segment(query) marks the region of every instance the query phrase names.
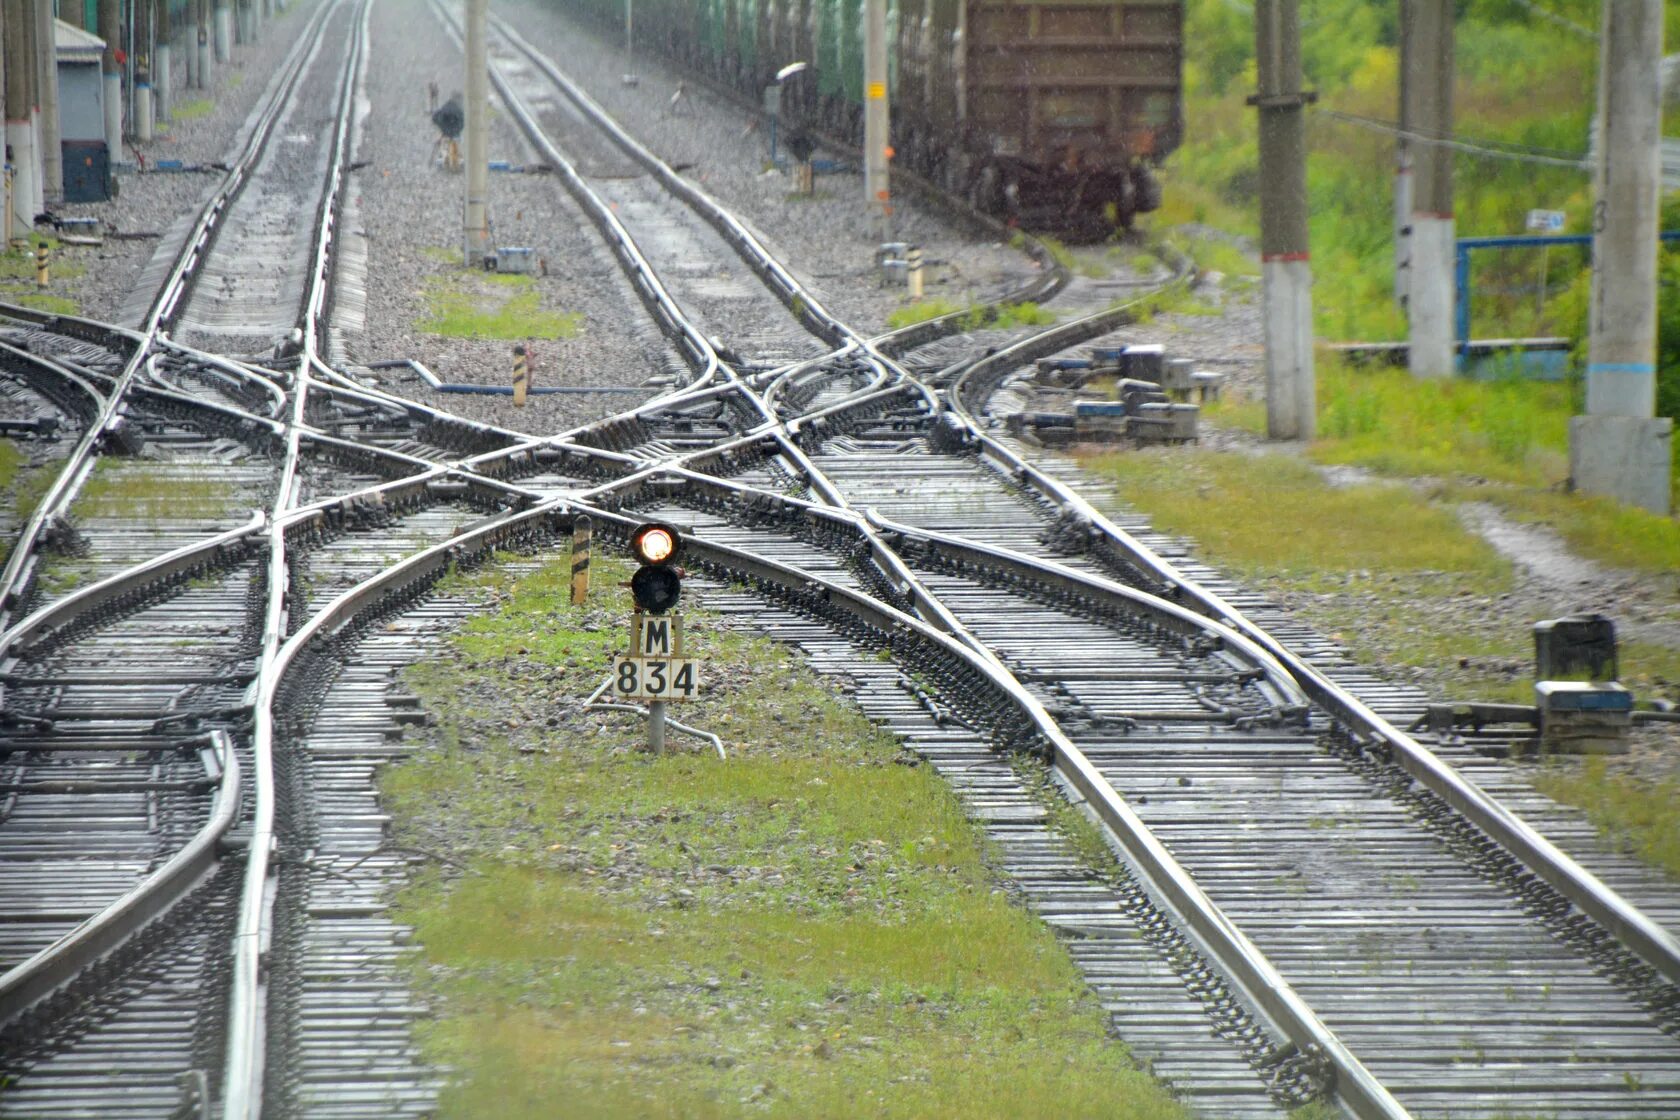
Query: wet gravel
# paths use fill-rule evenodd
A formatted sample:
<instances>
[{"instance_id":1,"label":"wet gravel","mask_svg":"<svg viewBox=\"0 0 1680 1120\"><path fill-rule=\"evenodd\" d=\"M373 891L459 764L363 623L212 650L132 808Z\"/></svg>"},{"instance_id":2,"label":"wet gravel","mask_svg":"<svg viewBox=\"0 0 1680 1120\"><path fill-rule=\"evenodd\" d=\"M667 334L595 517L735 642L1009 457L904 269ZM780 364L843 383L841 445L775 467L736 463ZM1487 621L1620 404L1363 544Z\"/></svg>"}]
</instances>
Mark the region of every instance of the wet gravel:
<instances>
[{"instance_id":1,"label":"wet gravel","mask_svg":"<svg viewBox=\"0 0 1680 1120\"><path fill-rule=\"evenodd\" d=\"M65 204L57 209L62 216L95 216L103 221L108 234L103 247L66 247L65 256L83 266L83 274L54 284L53 292L75 300L85 317L113 321L160 243L160 237L181 215L198 210L221 179L221 173L163 172L152 170L160 160L179 160L191 166L225 161L242 129L321 0L296 0L261 27L256 43L233 46L230 62L213 66L209 90L184 89L185 50L171 51L177 83L174 94L175 113L152 142L130 145L124 156L135 168L118 173L118 197L105 203Z\"/></svg>"},{"instance_id":2,"label":"wet gravel","mask_svg":"<svg viewBox=\"0 0 1680 1120\"><path fill-rule=\"evenodd\" d=\"M427 285L487 290L479 278L463 278L460 266L464 175L443 168L430 115L430 83L437 83L440 104L460 89L461 49L426 5L386 3L374 7L366 93L375 110L365 119L356 159L367 164L352 177L350 196L361 220L351 228L365 236L368 253L366 327L346 336L347 356L360 363L407 358L420 360L444 382L501 386L510 383L513 341L448 338L423 329L432 312ZM679 369L677 359L652 325L611 255L555 176L497 171L489 180L494 243L532 248L540 266L533 283L545 311L576 314L581 322L575 337L532 343L534 386L636 386ZM385 388L466 416L532 431L554 431L625 407L638 397L625 395L533 396L523 411L506 398L432 392L416 378L387 371L378 375ZM537 160L494 96L489 159L526 167Z\"/></svg>"},{"instance_id":3,"label":"wet gravel","mask_svg":"<svg viewBox=\"0 0 1680 1120\"><path fill-rule=\"evenodd\" d=\"M531 0L507 0L496 12L560 66L641 142L741 217L831 312L859 329L883 329L887 315L905 302L902 289L882 288L872 259L879 240L873 208L866 203L861 177L855 172L817 176L813 198L794 197L791 172L770 167L767 132L757 126L757 116L664 68L655 57L640 54L627 63L618 40L603 41L593 26L568 20L554 6ZM954 227L952 222L901 190L894 197L893 238L922 245L930 268L926 294L960 305L999 298L1037 270L1029 258L1005 244ZM850 164L854 157L845 153L818 153ZM625 83L625 74L635 74L635 85ZM680 85L684 94L672 103Z\"/></svg>"}]
</instances>

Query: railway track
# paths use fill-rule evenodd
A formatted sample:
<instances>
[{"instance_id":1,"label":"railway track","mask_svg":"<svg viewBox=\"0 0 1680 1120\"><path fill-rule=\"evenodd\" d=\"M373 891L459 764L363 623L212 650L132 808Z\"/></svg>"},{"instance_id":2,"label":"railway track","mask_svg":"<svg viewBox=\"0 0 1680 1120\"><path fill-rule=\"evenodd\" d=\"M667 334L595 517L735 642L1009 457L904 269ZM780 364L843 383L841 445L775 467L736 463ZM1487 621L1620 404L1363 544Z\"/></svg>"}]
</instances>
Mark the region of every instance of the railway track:
<instances>
[{"instance_id":1,"label":"railway track","mask_svg":"<svg viewBox=\"0 0 1680 1120\"><path fill-rule=\"evenodd\" d=\"M604 238L690 371L678 385L631 410L548 437L477 425L360 385L321 356L331 325L332 247L367 6L324 3L295 67L335 66L333 133L324 158L302 169L263 151L260 126L216 213L232 213L246 174L318 181L309 245L265 249L294 263L296 353L253 355L285 322L246 336L181 281L216 255L214 223L190 235L138 332L24 316L14 334L31 348L0 352L20 412L51 410L84 433L8 562L1 671L7 717L0 868L37 907L0 918L0 1020L11 1075L0 1113L423 1115L438 1090L407 1035L415 1008L395 972L403 936L382 909L406 857L387 848L372 781L419 714L392 674L472 608L439 582L450 570L561 541L582 512L611 540L643 514L671 514L694 524L694 565L748 592L712 588L713 602L802 646L820 668L857 679L859 702L947 774L994 837L1024 895L1059 929L1126 1040L1210 1115L1275 1116L1306 1100L1333 1099L1354 1115L1672 1115L1680 1110L1680 961L1671 891L1629 861L1594 855L1592 874L1541 836L1577 825L1468 752L1413 740L1393 725L1419 698L1357 681L1331 648L1280 628L1263 605L1177 562L1096 510L1077 488L990 434L984 410L1014 366L1113 330L1127 310L1104 311L1001 351L907 368L898 357L958 328L953 319L874 339L833 318L733 215L639 146L510 28L500 27L493 79L505 105ZM205 520L161 516L135 529L72 515L90 477L121 493L125 466L101 452L137 438L168 449L185 477L214 468L223 480ZM1085 808L1109 833L1116 864L1084 867L1048 822L1045 782ZM72 813L107 821L93 868L61 830ZM158 337L180 307L198 344L247 353L221 359Z\"/></svg>"}]
</instances>

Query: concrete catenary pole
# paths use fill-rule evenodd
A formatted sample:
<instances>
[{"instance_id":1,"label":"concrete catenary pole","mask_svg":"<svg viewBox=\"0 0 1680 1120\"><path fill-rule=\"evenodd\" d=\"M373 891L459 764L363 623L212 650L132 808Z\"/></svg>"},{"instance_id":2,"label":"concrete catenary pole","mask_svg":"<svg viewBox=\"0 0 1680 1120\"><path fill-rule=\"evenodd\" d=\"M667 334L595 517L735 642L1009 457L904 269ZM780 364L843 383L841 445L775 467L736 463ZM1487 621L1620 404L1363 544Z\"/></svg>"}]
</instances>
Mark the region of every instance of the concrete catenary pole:
<instances>
[{"instance_id":1,"label":"concrete catenary pole","mask_svg":"<svg viewBox=\"0 0 1680 1120\"><path fill-rule=\"evenodd\" d=\"M63 201L63 170L55 23L51 0L37 0L36 9L39 21L39 72L40 138L43 173L44 202L57 204Z\"/></svg>"},{"instance_id":2,"label":"concrete catenary pole","mask_svg":"<svg viewBox=\"0 0 1680 1120\"><path fill-rule=\"evenodd\" d=\"M230 60L233 42L233 11L230 6L231 0L215 0L213 12L214 58L215 63L226 63Z\"/></svg>"},{"instance_id":3,"label":"concrete catenary pole","mask_svg":"<svg viewBox=\"0 0 1680 1120\"><path fill-rule=\"evenodd\" d=\"M1668 514L1672 421L1656 418L1657 252L1661 189L1661 57L1664 17L1661 0L1606 0L1602 7L1598 161L1593 219L1594 242L1585 415L1571 422L1571 478L1579 489L1604 495L1660 513Z\"/></svg>"},{"instance_id":4,"label":"concrete catenary pole","mask_svg":"<svg viewBox=\"0 0 1680 1120\"><path fill-rule=\"evenodd\" d=\"M1414 377L1448 378L1455 373L1455 225L1453 209L1453 159L1451 147L1433 141L1449 139L1453 131L1454 35L1454 0L1414 0L1410 14L1410 70L1406 83L1412 127L1423 138L1413 145L1413 186L1408 365Z\"/></svg>"},{"instance_id":5,"label":"concrete catenary pole","mask_svg":"<svg viewBox=\"0 0 1680 1120\"><path fill-rule=\"evenodd\" d=\"M131 7L131 18L135 24L133 33L139 58L135 62L133 124L134 138L140 142L151 142L153 138L153 119L154 105L151 40L152 34L152 15L151 0L135 0Z\"/></svg>"},{"instance_id":6,"label":"concrete catenary pole","mask_svg":"<svg viewBox=\"0 0 1680 1120\"><path fill-rule=\"evenodd\" d=\"M196 52L198 61L197 72L197 88L204 89L210 88L212 77L213 51L213 32L210 0L196 0Z\"/></svg>"},{"instance_id":7,"label":"concrete catenary pole","mask_svg":"<svg viewBox=\"0 0 1680 1120\"><path fill-rule=\"evenodd\" d=\"M889 176L890 116L888 93L887 0L866 0L864 73L865 85L864 138L866 204L874 208L878 216L878 235L881 241L890 240L890 221L891 209Z\"/></svg>"},{"instance_id":8,"label":"concrete catenary pole","mask_svg":"<svg viewBox=\"0 0 1680 1120\"><path fill-rule=\"evenodd\" d=\"M154 0L157 21L155 26L156 42L153 72L154 91L156 102L156 116L160 127L166 125L170 117L173 97L172 45L176 32L170 9L169 0Z\"/></svg>"},{"instance_id":9,"label":"concrete catenary pole","mask_svg":"<svg viewBox=\"0 0 1680 1120\"><path fill-rule=\"evenodd\" d=\"M0 202L3 209L0 213L0 251L9 250L14 227L13 177L8 166L4 176L4 195ZM4 45L7 40L6 31L9 23L7 5L0 0L0 150L3 150L5 135L5 109L7 81L6 51Z\"/></svg>"},{"instance_id":10,"label":"concrete catenary pole","mask_svg":"<svg viewBox=\"0 0 1680 1120\"><path fill-rule=\"evenodd\" d=\"M488 82L486 48L486 24L488 0L468 0L465 41L466 64L465 179L463 263L470 268L480 268L490 249L488 226Z\"/></svg>"},{"instance_id":11,"label":"concrete catenary pole","mask_svg":"<svg viewBox=\"0 0 1680 1120\"><path fill-rule=\"evenodd\" d=\"M10 148L14 171L12 205L14 236L25 236L31 231L40 203L40 163L35 147L33 80L35 69L33 54L37 31L27 0L5 0L5 139Z\"/></svg>"},{"instance_id":12,"label":"concrete catenary pole","mask_svg":"<svg viewBox=\"0 0 1680 1120\"><path fill-rule=\"evenodd\" d=\"M1411 9L1415 0L1398 0L1398 115L1399 134L1396 138L1394 197L1394 292L1397 303L1404 312L1408 306L1411 265L1411 247L1410 240L1413 202L1412 155L1409 133L1413 127L1408 96L1408 78L1411 61Z\"/></svg>"},{"instance_id":13,"label":"concrete catenary pole","mask_svg":"<svg viewBox=\"0 0 1680 1120\"><path fill-rule=\"evenodd\" d=\"M122 122L123 96L121 68L116 58L122 35L120 0L98 0L98 13L99 36L106 43L102 58L102 73L104 104L104 129L110 163L113 167L122 160Z\"/></svg>"},{"instance_id":14,"label":"concrete catenary pole","mask_svg":"<svg viewBox=\"0 0 1680 1120\"><path fill-rule=\"evenodd\" d=\"M1311 97L1301 91L1302 71L1299 30L1299 0L1258 0L1255 6L1258 93L1251 101L1258 107L1261 239L1268 437L1275 439L1311 439L1315 432L1316 392L1312 345L1311 274L1306 194L1304 105Z\"/></svg>"}]
</instances>

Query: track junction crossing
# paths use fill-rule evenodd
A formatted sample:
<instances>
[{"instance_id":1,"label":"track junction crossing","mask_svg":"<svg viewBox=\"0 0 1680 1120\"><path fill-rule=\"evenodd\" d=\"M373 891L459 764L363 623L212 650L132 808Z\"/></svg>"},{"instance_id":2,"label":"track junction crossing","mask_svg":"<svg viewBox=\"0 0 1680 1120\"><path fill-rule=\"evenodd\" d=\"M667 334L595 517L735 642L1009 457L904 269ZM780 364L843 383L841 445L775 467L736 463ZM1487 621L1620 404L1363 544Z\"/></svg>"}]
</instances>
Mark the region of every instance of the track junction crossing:
<instances>
[{"instance_id":1,"label":"track junction crossing","mask_svg":"<svg viewBox=\"0 0 1680 1120\"><path fill-rule=\"evenodd\" d=\"M831 315L746 224L628 134L509 23L492 21L491 76L498 98L624 270L685 372L634 407L549 435L467 419L376 387L340 354L333 322L362 282L340 236L367 52L370 0L321 0L209 204L164 240L128 326L0 307L0 394L7 416L42 416L41 500L20 526L0 581L0 971L0 1115L427 1115L439 1088L409 1035L416 1009L396 966L405 940L383 906L405 863L386 848L372 779L418 714L389 678L470 609L437 582L499 553L563 549L580 514L610 544L650 517L684 525L686 557L728 612L797 640L820 669L854 676L861 705L947 774L990 831L1026 898L1058 928L1125 1039L1209 1116L1276 1116L1320 1098L1359 1116L1675 1116L1680 1108L1680 906L1656 876L1608 855L1572 857L1546 837L1573 821L1458 742L1419 739L1396 726L1417 696L1360 678L1327 646L1137 527L1104 514L1077 468L1001 438L994 422L1014 369L1110 332L1134 312L1125 304L982 355L962 345L960 314L874 337ZM70 514L95 475L117 478L140 463L181 483L215 474L250 512L231 520L197 512L186 496L142 520ZM1034 755L1103 830L1125 867L1119 882L1085 870L1045 825L1009 757ZM1048 257L1025 298L1046 298L1069 279ZM303 119L328 120L317 145L286 144ZM636 169L633 176L585 174L577 157ZM436 3L425 14L457 33L459 13ZM721 273L732 296L728 317L715 313Z\"/></svg>"}]
</instances>

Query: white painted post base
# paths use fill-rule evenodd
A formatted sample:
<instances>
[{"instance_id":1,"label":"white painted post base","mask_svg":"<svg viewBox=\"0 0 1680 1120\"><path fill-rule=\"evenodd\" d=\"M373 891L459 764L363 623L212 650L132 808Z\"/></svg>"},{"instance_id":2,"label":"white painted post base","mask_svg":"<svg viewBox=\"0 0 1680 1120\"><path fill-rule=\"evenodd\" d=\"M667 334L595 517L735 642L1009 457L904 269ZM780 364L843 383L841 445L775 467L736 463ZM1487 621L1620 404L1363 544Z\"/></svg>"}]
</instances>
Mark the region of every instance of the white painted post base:
<instances>
[{"instance_id":1,"label":"white painted post base","mask_svg":"<svg viewBox=\"0 0 1680 1120\"><path fill-rule=\"evenodd\" d=\"M224 4L214 10L215 62L224 63L230 61L233 42L233 29L234 14L230 6Z\"/></svg>"},{"instance_id":2,"label":"white painted post base","mask_svg":"<svg viewBox=\"0 0 1680 1120\"><path fill-rule=\"evenodd\" d=\"M1411 241L1411 270L1408 308L1410 321L1408 364L1413 376L1423 378L1446 378L1456 374L1454 326L1455 314L1455 223L1454 218L1414 214Z\"/></svg>"},{"instance_id":3,"label":"white painted post base","mask_svg":"<svg viewBox=\"0 0 1680 1120\"><path fill-rule=\"evenodd\" d=\"M38 176L41 169L35 155L33 124L28 118L7 122L5 127L6 143L10 146L14 171L12 186L12 229L14 237L27 237L33 229L39 191Z\"/></svg>"},{"instance_id":4,"label":"white painted post base","mask_svg":"<svg viewBox=\"0 0 1680 1120\"><path fill-rule=\"evenodd\" d=\"M1264 338L1267 356L1266 387L1268 438L1310 440L1316 433L1316 390L1314 369L1310 262L1303 253L1297 259L1273 259L1262 262Z\"/></svg>"},{"instance_id":5,"label":"white painted post base","mask_svg":"<svg viewBox=\"0 0 1680 1120\"><path fill-rule=\"evenodd\" d=\"M172 52L169 42L159 42L155 48L154 75L154 96L156 104L156 122L162 125L170 120L171 110L173 76L171 68L172 60Z\"/></svg>"},{"instance_id":6,"label":"white painted post base","mask_svg":"<svg viewBox=\"0 0 1680 1120\"><path fill-rule=\"evenodd\" d=\"M1659 514L1668 515L1671 503L1670 477L1673 425L1672 419L1606 415L1573 416L1570 422L1570 480L1575 490L1606 497Z\"/></svg>"},{"instance_id":7,"label":"white painted post base","mask_svg":"<svg viewBox=\"0 0 1680 1120\"><path fill-rule=\"evenodd\" d=\"M147 143L153 140L153 104L152 87L147 82L136 82L134 95L135 115L135 138L137 142Z\"/></svg>"},{"instance_id":8,"label":"white painted post base","mask_svg":"<svg viewBox=\"0 0 1680 1120\"><path fill-rule=\"evenodd\" d=\"M113 167L123 160L122 128L123 106L122 77L120 73L108 73L103 75L104 102L104 129L110 163Z\"/></svg>"}]
</instances>

